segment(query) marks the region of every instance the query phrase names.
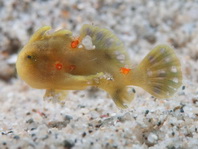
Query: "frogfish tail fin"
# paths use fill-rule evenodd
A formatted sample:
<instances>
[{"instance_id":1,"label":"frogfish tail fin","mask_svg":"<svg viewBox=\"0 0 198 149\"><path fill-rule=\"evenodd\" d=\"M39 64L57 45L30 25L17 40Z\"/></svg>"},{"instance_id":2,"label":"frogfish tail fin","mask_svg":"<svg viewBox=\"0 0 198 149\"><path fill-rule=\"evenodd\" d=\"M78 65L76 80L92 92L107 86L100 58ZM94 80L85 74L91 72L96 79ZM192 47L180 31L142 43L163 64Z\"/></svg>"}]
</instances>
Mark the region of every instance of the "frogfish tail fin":
<instances>
[{"instance_id":1,"label":"frogfish tail fin","mask_svg":"<svg viewBox=\"0 0 198 149\"><path fill-rule=\"evenodd\" d=\"M146 56L137 68L136 67L134 71L132 74L132 84L135 85L139 86L144 89L152 95L158 98L167 98L172 96L182 84L182 75L181 66L180 62L172 48L166 45L158 45Z\"/></svg>"}]
</instances>

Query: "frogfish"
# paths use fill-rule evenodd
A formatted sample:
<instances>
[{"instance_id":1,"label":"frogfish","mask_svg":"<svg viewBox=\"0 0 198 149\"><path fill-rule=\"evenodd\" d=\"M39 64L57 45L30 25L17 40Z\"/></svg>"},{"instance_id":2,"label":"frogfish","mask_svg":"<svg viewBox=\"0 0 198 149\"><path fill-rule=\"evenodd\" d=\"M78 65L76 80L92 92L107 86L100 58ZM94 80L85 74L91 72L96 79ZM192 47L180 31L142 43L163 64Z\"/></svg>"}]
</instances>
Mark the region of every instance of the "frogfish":
<instances>
[{"instance_id":1,"label":"frogfish","mask_svg":"<svg viewBox=\"0 0 198 149\"><path fill-rule=\"evenodd\" d=\"M63 101L66 97L66 90L81 90L86 88L89 86L94 86L105 90L113 100L117 107L122 109L127 108L133 99L135 92L132 91L132 86L137 86L142 88L153 96L160 99L171 97L182 84L182 74L180 62L175 53L173 48L167 45L162 44L158 45L151 50L138 65L132 67L132 63L122 41L110 30L92 25L86 24L81 27L79 36L74 36L70 30L61 29L50 33L51 27L47 26L42 27L35 32L27 43L18 54L16 65L17 72L20 78L33 88L42 89L47 89L43 99L52 99L56 101Z\"/></svg>"}]
</instances>

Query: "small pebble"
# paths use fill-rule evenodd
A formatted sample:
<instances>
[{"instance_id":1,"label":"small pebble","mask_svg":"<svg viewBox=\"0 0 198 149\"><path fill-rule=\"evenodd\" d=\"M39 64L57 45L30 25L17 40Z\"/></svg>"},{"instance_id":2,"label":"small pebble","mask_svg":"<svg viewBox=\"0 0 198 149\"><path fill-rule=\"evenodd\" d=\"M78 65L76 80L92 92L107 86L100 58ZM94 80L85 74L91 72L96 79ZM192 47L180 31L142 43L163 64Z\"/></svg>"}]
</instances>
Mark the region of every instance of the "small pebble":
<instances>
[{"instance_id":1,"label":"small pebble","mask_svg":"<svg viewBox=\"0 0 198 149\"><path fill-rule=\"evenodd\" d=\"M30 124L34 122L34 120L32 118L28 120L25 122Z\"/></svg>"},{"instance_id":2,"label":"small pebble","mask_svg":"<svg viewBox=\"0 0 198 149\"><path fill-rule=\"evenodd\" d=\"M64 148L66 149L70 149L75 145L73 143L67 140L64 140L63 143Z\"/></svg>"},{"instance_id":3,"label":"small pebble","mask_svg":"<svg viewBox=\"0 0 198 149\"><path fill-rule=\"evenodd\" d=\"M86 132L83 132L82 137L85 137L86 136Z\"/></svg>"},{"instance_id":4,"label":"small pebble","mask_svg":"<svg viewBox=\"0 0 198 149\"><path fill-rule=\"evenodd\" d=\"M145 113L145 117L149 112L149 110L146 110Z\"/></svg>"},{"instance_id":5,"label":"small pebble","mask_svg":"<svg viewBox=\"0 0 198 149\"><path fill-rule=\"evenodd\" d=\"M14 136L13 138L17 140L21 139L20 138L19 136Z\"/></svg>"},{"instance_id":6,"label":"small pebble","mask_svg":"<svg viewBox=\"0 0 198 149\"><path fill-rule=\"evenodd\" d=\"M148 137L148 141L151 143L155 143L158 139L157 135L153 133L150 133Z\"/></svg>"}]
</instances>

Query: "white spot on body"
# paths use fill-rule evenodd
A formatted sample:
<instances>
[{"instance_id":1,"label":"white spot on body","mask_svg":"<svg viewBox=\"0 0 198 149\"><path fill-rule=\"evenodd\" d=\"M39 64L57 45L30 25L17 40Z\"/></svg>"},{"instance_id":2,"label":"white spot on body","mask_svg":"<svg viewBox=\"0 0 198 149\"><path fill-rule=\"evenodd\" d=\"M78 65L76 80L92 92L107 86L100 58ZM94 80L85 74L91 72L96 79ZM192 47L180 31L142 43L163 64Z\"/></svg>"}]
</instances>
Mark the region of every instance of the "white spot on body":
<instances>
[{"instance_id":1,"label":"white spot on body","mask_svg":"<svg viewBox=\"0 0 198 149\"><path fill-rule=\"evenodd\" d=\"M151 70L147 70L147 74L150 78L151 77L153 73L152 72Z\"/></svg>"},{"instance_id":2,"label":"white spot on body","mask_svg":"<svg viewBox=\"0 0 198 149\"><path fill-rule=\"evenodd\" d=\"M169 86L170 89L176 91L177 89L172 86Z\"/></svg>"},{"instance_id":3,"label":"white spot on body","mask_svg":"<svg viewBox=\"0 0 198 149\"><path fill-rule=\"evenodd\" d=\"M122 63L124 63L125 59L125 55L120 53L119 51L115 51L114 54L116 55L116 59L120 61Z\"/></svg>"},{"instance_id":4,"label":"white spot on body","mask_svg":"<svg viewBox=\"0 0 198 149\"><path fill-rule=\"evenodd\" d=\"M172 66L171 68L171 72L172 72L176 73L177 71L177 70L176 66Z\"/></svg>"},{"instance_id":5,"label":"white spot on body","mask_svg":"<svg viewBox=\"0 0 198 149\"><path fill-rule=\"evenodd\" d=\"M164 70L159 70L158 72L158 76L161 77L165 77L166 75L166 71Z\"/></svg>"},{"instance_id":6,"label":"white spot on body","mask_svg":"<svg viewBox=\"0 0 198 149\"><path fill-rule=\"evenodd\" d=\"M84 37L82 41L82 45L84 46L86 50L94 50L96 48L94 44L93 46L92 39L89 35L88 35Z\"/></svg>"},{"instance_id":7,"label":"white spot on body","mask_svg":"<svg viewBox=\"0 0 198 149\"><path fill-rule=\"evenodd\" d=\"M113 53L117 56L121 54L119 51L116 51Z\"/></svg>"},{"instance_id":8,"label":"white spot on body","mask_svg":"<svg viewBox=\"0 0 198 149\"><path fill-rule=\"evenodd\" d=\"M178 83L179 83L179 82L178 78L173 78L173 82Z\"/></svg>"},{"instance_id":9,"label":"white spot on body","mask_svg":"<svg viewBox=\"0 0 198 149\"><path fill-rule=\"evenodd\" d=\"M160 51L162 54L165 53L165 48L161 48Z\"/></svg>"},{"instance_id":10,"label":"white spot on body","mask_svg":"<svg viewBox=\"0 0 198 149\"><path fill-rule=\"evenodd\" d=\"M125 57L125 55L123 54L121 54L116 57L121 63L124 63Z\"/></svg>"},{"instance_id":11,"label":"white spot on body","mask_svg":"<svg viewBox=\"0 0 198 149\"><path fill-rule=\"evenodd\" d=\"M77 47L79 48L83 48L83 46L81 44Z\"/></svg>"},{"instance_id":12,"label":"white spot on body","mask_svg":"<svg viewBox=\"0 0 198 149\"><path fill-rule=\"evenodd\" d=\"M89 81L88 80L87 84L90 85L93 83Z\"/></svg>"},{"instance_id":13,"label":"white spot on body","mask_svg":"<svg viewBox=\"0 0 198 149\"><path fill-rule=\"evenodd\" d=\"M115 79L113 77L110 73L106 73L99 78L102 79L111 80L111 81Z\"/></svg>"},{"instance_id":14,"label":"white spot on body","mask_svg":"<svg viewBox=\"0 0 198 149\"><path fill-rule=\"evenodd\" d=\"M100 82L99 78L95 78L93 79L95 83L99 84Z\"/></svg>"},{"instance_id":15,"label":"white spot on body","mask_svg":"<svg viewBox=\"0 0 198 149\"><path fill-rule=\"evenodd\" d=\"M165 58L165 62L167 62L167 63L171 61L170 57L166 57L168 58Z\"/></svg>"}]
</instances>

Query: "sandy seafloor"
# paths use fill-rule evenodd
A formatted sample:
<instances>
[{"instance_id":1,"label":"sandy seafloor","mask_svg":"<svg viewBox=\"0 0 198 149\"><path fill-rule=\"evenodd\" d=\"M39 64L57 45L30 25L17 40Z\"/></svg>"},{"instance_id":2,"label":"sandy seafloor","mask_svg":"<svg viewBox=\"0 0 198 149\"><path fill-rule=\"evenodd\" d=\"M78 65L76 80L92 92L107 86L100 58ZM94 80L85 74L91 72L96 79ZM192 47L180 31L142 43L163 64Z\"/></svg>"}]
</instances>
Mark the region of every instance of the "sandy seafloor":
<instances>
[{"instance_id":1,"label":"sandy seafloor","mask_svg":"<svg viewBox=\"0 0 198 149\"><path fill-rule=\"evenodd\" d=\"M80 148L85 149L120 149L124 148L135 149L198 149L198 14L198 1L194 0L95 0L0 0L0 149L7 149L13 148L24 149L41 148L48 149L63 148L68 149L72 148L76 149ZM161 43L165 43L175 47L175 51L180 59L182 64L183 76L183 85L172 98L161 100L155 98L141 89L136 88L136 97L132 102L129 109L123 111L118 109L105 91L93 88L81 91L70 91L64 106L43 101L44 90L33 89L16 76L15 65L17 53L28 40L30 36L35 30L44 25L51 25L54 29L63 28L67 28L77 34L84 23L93 24L111 29L124 43L129 54L134 64L138 64L145 55L156 45Z\"/></svg>"}]
</instances>

